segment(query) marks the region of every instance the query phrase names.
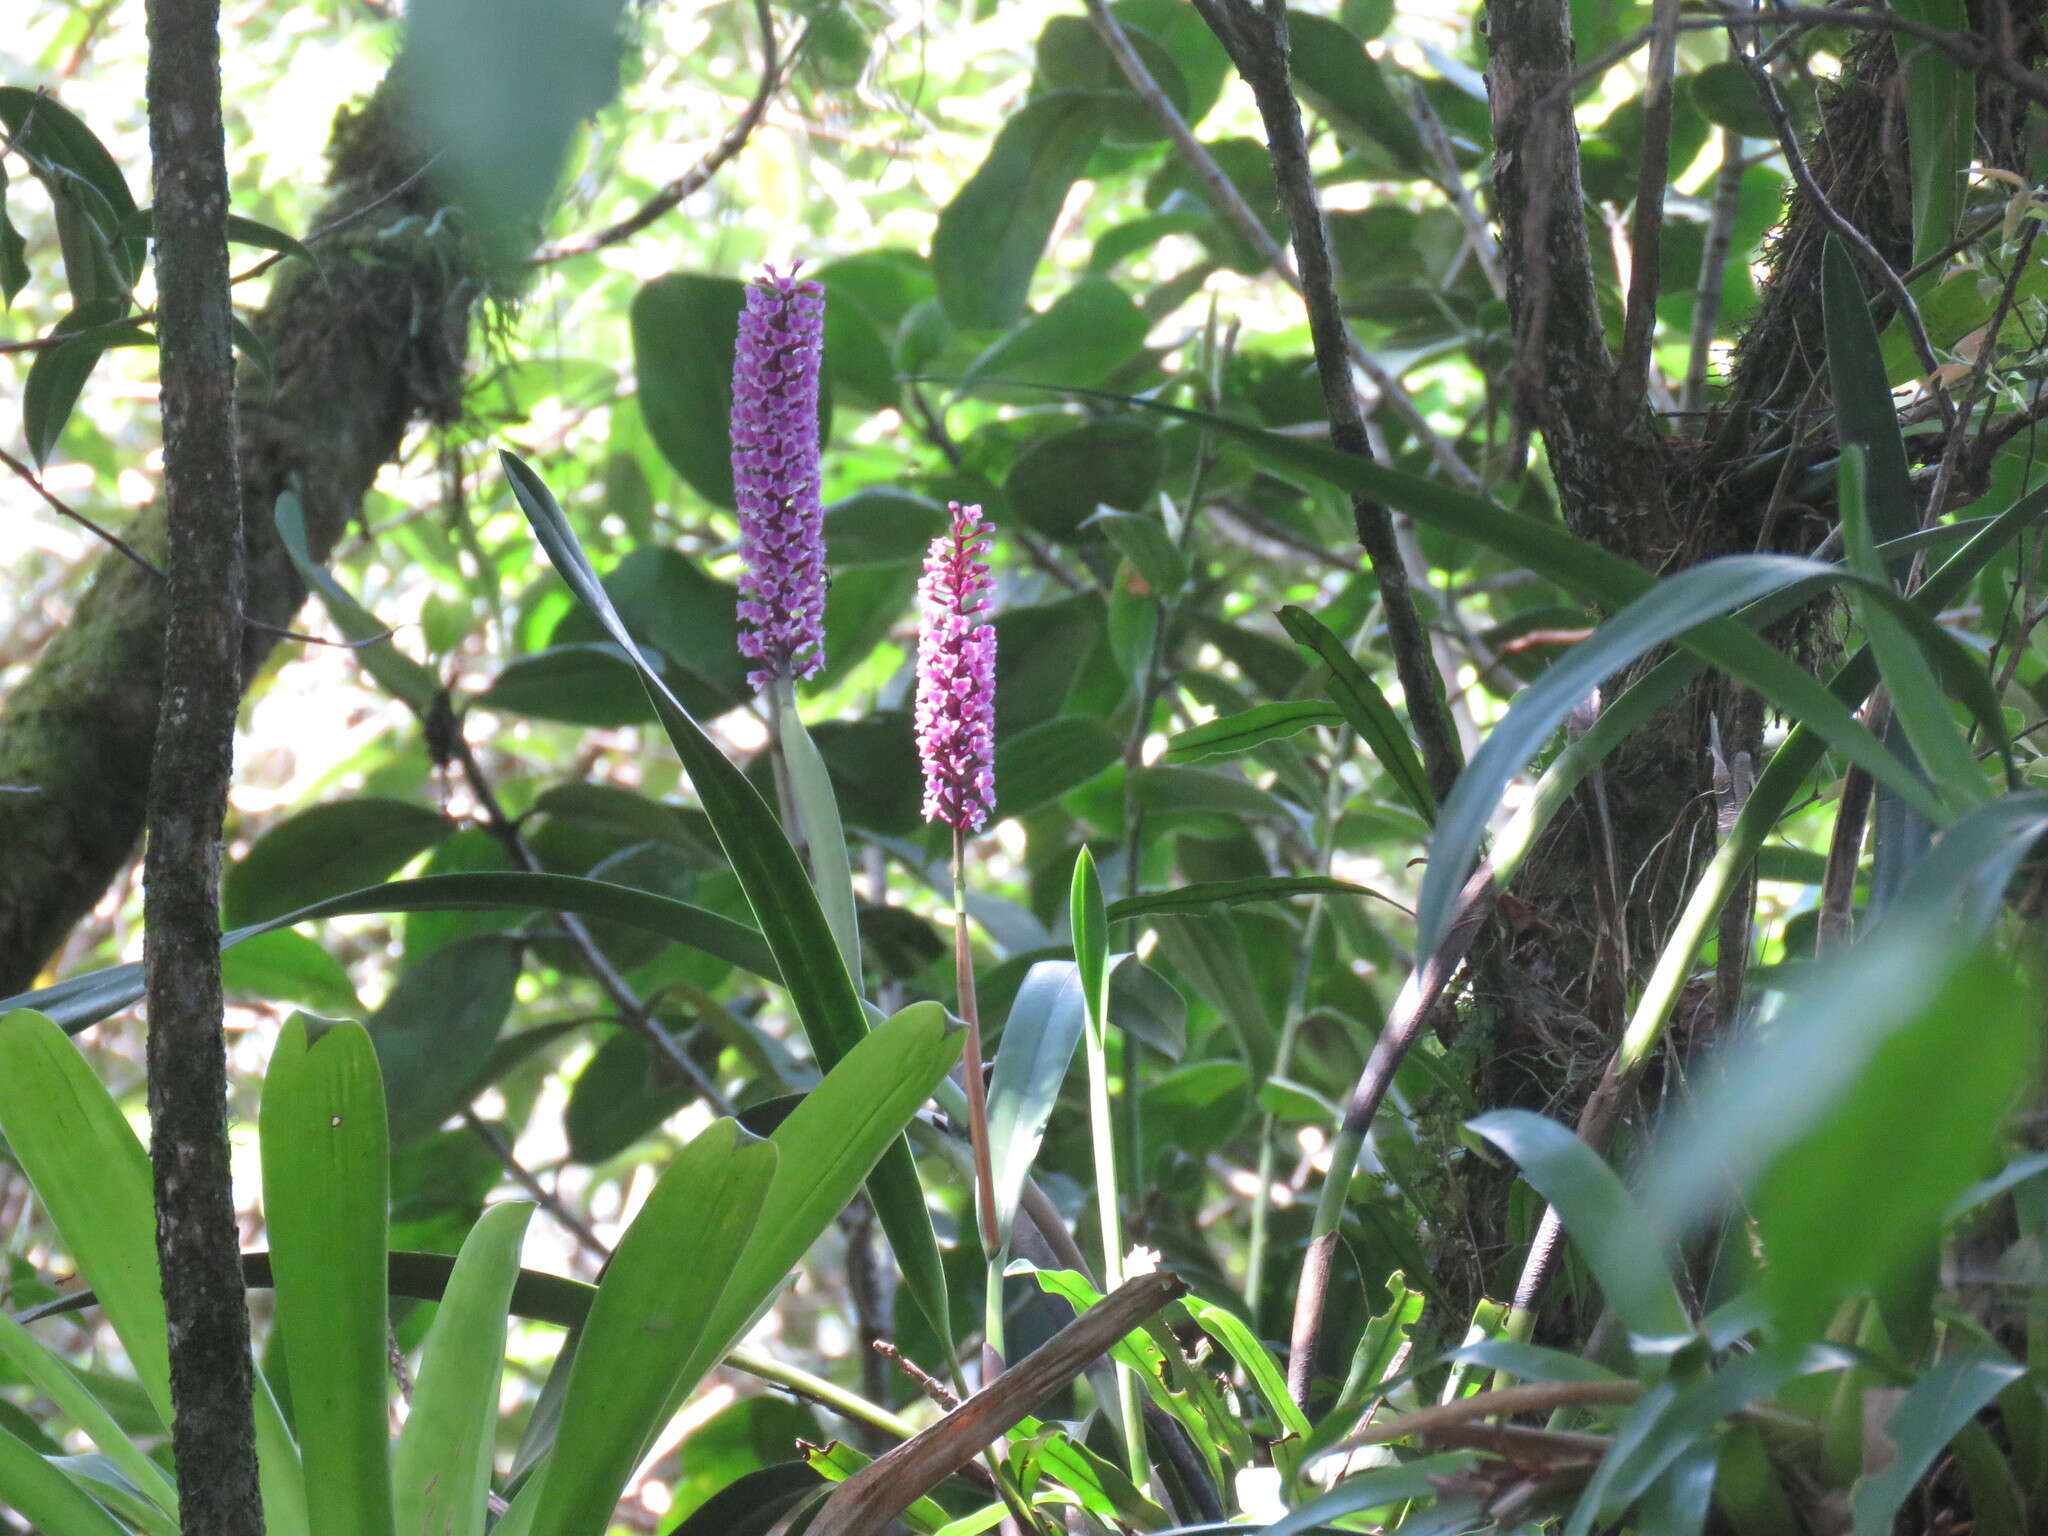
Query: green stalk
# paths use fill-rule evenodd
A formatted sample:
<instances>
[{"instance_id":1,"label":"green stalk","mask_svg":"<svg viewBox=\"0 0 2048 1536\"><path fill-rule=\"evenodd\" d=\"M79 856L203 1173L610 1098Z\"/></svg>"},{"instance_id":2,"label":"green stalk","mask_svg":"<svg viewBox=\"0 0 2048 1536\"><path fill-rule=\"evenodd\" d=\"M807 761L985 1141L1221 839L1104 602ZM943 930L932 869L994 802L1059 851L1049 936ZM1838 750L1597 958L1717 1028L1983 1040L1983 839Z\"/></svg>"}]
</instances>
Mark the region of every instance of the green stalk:
<instances>
[{"instance_id":1,"label":"green stalk","mask_svg":"<svg viewBox=\"0 0 2048 1536\"><path fill-rule=\"evenodd\" d=\"M965 909L965 834L955 827L951 867L954 920L956 975L959 1011L967 1031L962 1065L975 1172L975 1202L987 1266L985 1310L984 1387L999 1369L1004 1344L1001 1293L1007 1248L998 1235L978 1002Z\"/></svg>"},{"instance_id":2,"label":"green stalk","mask_svg":"<svg viewBox=\"0 0 2048 1536\"><path fill-rule=\"evenodd\" d=\"M1103 1260L1103 1294L1115 1291L1125 1279L1113 1113L1108 1064L1109 987L1106 906L1092 856L1085 844L1077 858L1070 895L1070 920L1077 966L1081 973L1085 1010L1084 1045L1088 1073L1092 1154L1095 1167L1098 1218ZM1114 1366L1120 1421L1132 1483L1142 1487L1150 1474L1136 1384L1127 1366ZM1126 1038L1125 1095L1133 1096L1131 1042Z\"/></svg>"},{"instance_id":3,"label":"green stalk","mask_svg":"<svg viewBox=\"0 0 2048 1536\"><path fill-rule=\"evenodd\" d=\"M1245 1286L1246 1303L1256 1318L1265 1274L1271 1188L1277 1157L1274 1141L1278 1116L1268 1112L1261 1120L1257 1181L1250 1218L1249 1252ZM1314 950L1325 916L1325 898L1319 895L1311 900L1299 957L1292 981L1280 1039L1277 1043L1272 1071L1274 1078L1287 1078L1305 1006ZM1331 866L1340 804L1339 774L1331 773L1318 827L1316 873L1328 875ZM1332 763L1341 763L1350 755L1355 739L1348 728L1342 731Z\"/></svg>"}]
</instances>

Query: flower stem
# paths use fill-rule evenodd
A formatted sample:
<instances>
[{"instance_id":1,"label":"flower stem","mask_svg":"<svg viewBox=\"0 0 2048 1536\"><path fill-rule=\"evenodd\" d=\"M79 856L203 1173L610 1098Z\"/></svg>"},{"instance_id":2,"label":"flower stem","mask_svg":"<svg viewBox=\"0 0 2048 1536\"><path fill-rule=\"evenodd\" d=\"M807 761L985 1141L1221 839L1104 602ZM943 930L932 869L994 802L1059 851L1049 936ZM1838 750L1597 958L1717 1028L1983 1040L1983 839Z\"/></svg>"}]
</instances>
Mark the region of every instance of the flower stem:
<instances>
[{"instance_id":1,"label":"flower stem","mask_svg":"<svg viewBox=\"0 0 2048 1536\"><path fill-rule=\"evenodd\" d=\"M956 971L959 1012L968 1032L962 1063L969 1114L969 1134L974 1157L977 1208L980 1235L989 1268L986 1305L984 1374L989 1374L992 1362L999 1362L1003 1346L1001 1296L1002 1272L1007 1254L997 1232L993 1172L989 1143L987 1106L978 1004L965 907L965 832L956 826L953 833L952 872Z\"/></svg>"}]
</instances>

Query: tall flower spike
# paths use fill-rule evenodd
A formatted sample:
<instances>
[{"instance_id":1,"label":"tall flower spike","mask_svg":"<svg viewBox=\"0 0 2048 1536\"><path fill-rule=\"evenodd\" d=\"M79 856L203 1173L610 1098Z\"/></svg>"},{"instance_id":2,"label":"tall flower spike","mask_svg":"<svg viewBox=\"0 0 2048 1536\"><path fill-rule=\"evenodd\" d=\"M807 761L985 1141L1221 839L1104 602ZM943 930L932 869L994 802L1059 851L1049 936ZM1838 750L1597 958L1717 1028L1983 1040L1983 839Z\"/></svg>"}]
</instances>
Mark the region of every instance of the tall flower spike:
<instances>
[{"instance_id":1,"label":"tall flower spike","mask_svg":"<svg viewBox=\"0 0 2048 1536\"><path fill-rule=\"evenodd\" d=\"M979 831L994 806L994 740L995 630L981 618L992 587L986 553L993 526L981 520L981 507L951 504L951 529L931 543L919 589L921 615L914 722L925 779L924 817L966 832Z\"/></svg>"},{"instance_id":2,"label":"tall flower spike","mask_svg":"<svg viewBox=\"0 0 2048 1536\"><path fill-rule=\"evenodd\" d=\"M825 561L819 467L819 381L823 347L824 294L820 284L769 270L747 289L737 337L730 418L733 474L745 569L739 586L740 654L759 664L748 675L757 692L776 679L811 676L824 662Z\"/></svg>"}]
</instances>

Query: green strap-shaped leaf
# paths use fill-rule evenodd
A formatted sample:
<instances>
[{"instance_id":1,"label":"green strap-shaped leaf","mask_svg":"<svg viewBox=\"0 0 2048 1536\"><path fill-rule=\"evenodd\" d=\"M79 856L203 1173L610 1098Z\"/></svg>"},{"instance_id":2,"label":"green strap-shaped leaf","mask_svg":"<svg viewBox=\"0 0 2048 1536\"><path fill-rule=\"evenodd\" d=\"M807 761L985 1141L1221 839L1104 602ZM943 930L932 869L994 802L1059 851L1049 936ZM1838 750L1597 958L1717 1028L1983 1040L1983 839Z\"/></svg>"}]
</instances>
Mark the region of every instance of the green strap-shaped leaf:
<instances>
[{"instance_id":1,"label":"green strap-shaped leaf","mask_svg":"<svg viewBox=\"0 0 2048 1536\"><path fill-rule=\"evenodd\" d=\"M223 935L224 949L262 933L325 917L394 912L524 910L563 912L612 920L668 938L772 981L780 979L775 960L759 931L717 913L650 892L586 877L505 871L477 871L394 881L339 895ZM143 995L142 965L127 962L0 1001L0 1008L35 1008L73 1033L133 1003Z\"/></svg>"},{"instance_id":2,"label":"green strap-shaped leaf","mask_svg":"<svg viewBox=\"0 0 2048 1536\"><path fill-rule=\"evenodd\" d=\"M1530 1183L1558 1213L1566 1231L1598 1281L1607 1300L1640 1349L1667 1352L1694 1332L1664 1266L1661 1249L1650 1227L1620 1179L1590 1147L1557 1122L1527 1111L1502 1109L1467 1122L1471 1129L1513 1157Z\"/></svg>"},{"instance_id":3,"label":"green strap-shaped leaf","mask_svg":"<svg viewBox=\"0 0 2048 1536\"><path fill-rule=\"evenodd\" d=\"M1936 1457L1993 1397L2025 1373L2019 1365L1989 1347L1968 1347L1935 1363L1910 1389L1883 1427L1897 1455L1882 1471L1859 1481L1851 1496L1854 1519L1853 1536L1880 1536L1891 1529L1894 1515Z\"/></svg>"},{"instance_id":4,"label":"green strap-shaped leaf","mask_svg":"<svg viewBox=\"0 0 2048 1536\"><path fill-rule=\"evenodd\" d=\"M988 1095L989 1134L998 1235L1007 1248L1021 1194L1087 1019L1080 968L1068 960L1042 960L1033 964L1016 992L997 1048Z\"/></svg>"},{"instance_id":5,"label":"green strap-shaped leaf","mask_svg":"<svg viewBox=\"0 0 2048 1536\"><path fill-rule=\"evenodd\" d=\"M1150 915L1200 912L1209 909L1309 895L1365 896L1406 911L1403 903L1370 888L1330 876L1263 876L1224 881L1196 882L1168 890L1141 893L1109 904L1107 918L1113 923Z\"/></svg>"},{"instance_id":6,"label":"green strap-shaped leaf","mask_svg":"<svg viewBox=\"0 0 2048 1536\"><path fill-rule=\"evenodd\" d=\"M0 1505L22 1515L41 1536L123 1536L123 1528L99 1503L39 1453L4 1427L0 1427Z\"/></svg>"},{"instance_id":7,"label":"green strap-shaped leaf","mask_svg":"<svg viewBox=\"0 0 2048 1536\"><path fill-rule=\"evenodd\" d=\"M508 1202L488 1210L465 1238L423 1346L409 1411L392 1464L396 1528L405 1535L483 1536L497 1432L508 1317L520 1268L520 1249L534 1205Z\"/></svg>"},{"instance_id":8,"label":"green strap-shaped leaf","mask_svg":"<svg viewBox=\"0 0 2048 1536\"><path fill-rule=\"evenodd\" d=\"M1822 262L1822 306L1830 381L1842 442L1861 446L1868 459L1868 524L1876 540L1900 539L1917 531L1920 521L1894 402L1869 304L1849 250L1832 232L1825 239Z\"/></svg>"},{"instance_id":9,"label":"green strap-shaped leaf","mask_svg":"<svg viewBox=\"0 0 2048 1536\"><path fill-rule=\"evenodd\" d=\"M1266 703L1192 727L1171 737L1161 761L1172 763L1191 763L1214 757L1237 756L1254 750L1270 742L1290 737L1314 726L1334 726L1344 724L1347 716L1333 705L1313 700L1290 700Z\"/></svg>"},{"instance_id":10,"label":"green strap-shaped leaf","mask_svg":"<svg viewBox=\"0 0 2048 1536\"><path fill-rule=\"evenodd\" d=\"M719 1302L732 1284L776 1173L779 1153L773 1143L752 1137L731 1120L719 1120L682 1149L672 1161L610 1261L578 1343L553 1453L539 1475L545 1479L534 1518L535 1536L602 1536L644 1446L660 1429L668 1402L697 1385L690 1369L708 1332L716 1326Z\"/></svg>"},{"instance_id":11,"label":"green strap-shaped leaf","mask_svg":"<svg viewBox=\"0 0 2048 1536\"><path fill-rule=\"evenodd\" d=\"M62 1416L83 1431L137 1490L174 1518L179 1504L174 1486L162 1467L144 1453L70 1367L14 1319L0 1313L0 1359L5 1359L36 1393L48 1398Z\"/></svg>"},{"instance_id":12,"label":"green strap-shaped leaf","mask_svg":"<svg viewBox=\"0 0 2048 1536\"><path fill-rule=\"evenodd\" d=\"M883 1156L903 1146L901 1131L958 1059L965 1035L936 1003L924 1002L902 1010L863 1039L777 1127L771 1138L781 1154L776 1176L762 1202L760 1220L701 1345L679 1378L691 1384L738 1343Z\"/></svg>"},{"instance_id":13,"label":"green strap-shaped leaf","mask_svg":"<svg viewBox=\"0 0 2048 1536\"><path fill-rule=\"evenodd\" d=\"M1867 584L1851 588L1850 596L1892 698L1894 713L1941 799L1958 808L1986 800L1991 795L1968 742L1953 717L1929 657L1919 649L1899 617L1888 611L1879 594L1890 586L1875 542L1865 449L1854 442L1844 444L1838 467L1838 501L1849 564ZM2004 742L2003 725L1993 724L1995 739Z\"/></svg>"},{"instance_id":14,"label":"green strap-shaped leaf","mask_svg":"<svg viewBox=\"0 0 2048 1536\"><path fill-rule=\"evenodd\" d=\"M867 1034L865 1014L810 880L771 811L749 781L675 700L634 643L592 570L558 504L537 475L513 454L501 452L501 462L522 509L559 574L641 671L642 680L775 958L780 977L821 1065L829 1070ZM949 1333L944 1271L908 1143L898 1143L876 1168L871 1193L908 1289L943 1337Z\"/></svg>"},{"instance_id":15,"label":"green strap-shaped leaf","mask_svg":"<svg viewBox=\"0 0 2048 1536\"><path fill-rule=\"evenodd\" d=\"M1437 803L1418 755L1396 713L1376 685L1333 632L1307 611L1296 606L1283 606L1277 615L1290 637L1316 654L1330 668L1329 694L1405 800L1427 823L1435 823Z\"/></svg>"},{"instance_id":16,"label":"green strap-shaped leaf","mask_svg":"<svg viewBox=\"0 0 2048 1536\"><path fill-rule=\"evenodd\" d=\"M266 1074L259 1120L265 1203L284 1349L302 1451L313 1536L385 1536L394 1531L390 1461L386 1271L389 1158L383 1081L369 1033L354 1021L332 1026L316 1040L308 1016L298 1013L281 1032Z\"/></svg>"}]
</instances>

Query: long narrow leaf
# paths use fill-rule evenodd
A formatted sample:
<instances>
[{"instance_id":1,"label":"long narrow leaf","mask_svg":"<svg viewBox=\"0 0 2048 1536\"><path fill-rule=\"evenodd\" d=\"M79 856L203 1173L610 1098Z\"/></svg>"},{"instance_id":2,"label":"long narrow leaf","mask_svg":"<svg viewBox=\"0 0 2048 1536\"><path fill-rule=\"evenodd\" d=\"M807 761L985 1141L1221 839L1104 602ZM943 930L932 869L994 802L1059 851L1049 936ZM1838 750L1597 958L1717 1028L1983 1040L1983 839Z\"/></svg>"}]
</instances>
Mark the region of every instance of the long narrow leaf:
<instances>
[{"instance_id":1,"label":"long narrow leaf","mask_svg":"<svg viewBox=\"0 0 2048 1536\"><path fill-rule=\"evenodd\" d=\"M1665 1353L1690 1336L1693 1331L1664 1266L1661 1248L1632 1196L1602 1159L1566 1128L1542 1116L1519 1110L1500 1110L1468 1121L1470 1128L1505 1151L1520 1166L1525 1177L1558 1212L1566 1231L1600 1284L1605 1297L1640 1349Z\"/></svg>"},{"instance_id":2,"label":"long narrow leaf","mask_svg":"<svg viewBox=\"0 0 2048 1536\"><path fill-rule=\"evenodd\" d=\"M1410 806L1428 823L1434 822L1437 810L1435 797L1417 753L1396 713L1367 673L1333 632L1305 609L1284 605L1277 615L1290 637L1313 652L1331 670L1330 696Z\"/></svg>"},{"instance_id":3,"label":"long narrow leaf","mask_svg":"<svg viewBox=\"0 0 2048 1536\"><path fill-rule=\"evenodd\" d=\"M1087 1019L1082 971L1072 961L1046 960L1032 964L1014 998L997 1048L988 1095L989 1134L998 1236L1007 1245L1021 1194Z\"/></svg>"},{"instance_id":4,"label":"long narrow leaf","mask_svg":"<svg viewBox=\"0 0 2048 1536\"><path fill-rule=\"evenodd\" d=\"M1508 782L1561 724L1572 708L1607 677L1666 642L1695 635L1727 613L1773 594L1847 578L1843 571L1811 561L1775 556L1738 556L1709 562L1667 579L1618 612L1521 694L1458 780L1443 811L1418 907L1418 954L1432 954L1443 936L1457 892L1469 875L1488 822ZM1916 777L1816 681L1785 663L1798 682L1779 692L1784 677L1737 671L1781 707L1812 724L1855 761L1916 806L1938 819L1943 809Z\"/></svg>"},{"instance_id":5,"label":"long narrow leaf","mask_svg":"<svg viewBox=\"0 0 2048 1536\"><path fill-rule=\"evenodd\" d=\"M124 1536L123 1527L80 1487L27 1444L0 1425L0 1505L21 1514L40 1536Z\"/></svg>"},{"instance_id":6,"label":"long narrow leaf","mask_svg":"<svg viewBox=\"0 0 2048 1536\"><path fill-rule=\"evenodd\" d=\"M80 1429L138 1490L165 1512L175 1517L178 1504L175 1487L162 1468L142 1452L88 1387L71 1371L70 1367L12 1318L0 1313L0 1359L5 1359L36 1393L48 1398L62 1416Z\"/></svg>"},{"instance_id":7,"label":"long narrow leaf","mask_svg":"<svg viewBox=\"0 0 2048 1536\"><path fill-rule=\"evenodd\" d=\"M695 790L776 960L780 976L821 1065L828 1068L850 1052L866 1033L866 1016L815 892L773 814L749 781L678 703L634 643L581 550L559 506L538 476L513 454L501 453L501 462L519 504L557 571L640 671L643 684ZM898 1143L876 1167L871 1193L908 1288L942 1336L949 1331L945 1276L908 1144Z\"/></svg>"},{"instance_id":8,"label":"long narrow leaf","mask_svg":"<svg viewBox=\"0 0 2048 1536\"><path fill-rule=\"evenodd\" d=\"M394 1520L402 1536L483 1536L494 1454L509 1311L520 1268L520 1248L534 1205L510 1202L488 1210L464 1240L422 1349L411 1406L393 1458Z\"/></svg>"},{"instance_id":9,"label":"long narrow leaf","mask_svg":"<svg viewBox=\"0 0 2048 1536\"><path fill-rule=\"evenodd\" d=\"M1968 1348L1944 1358L1924 1374L1906 1394L1883 1427L1896 1456L1880 1472L1859 1482L1852 1495L1853 1536L1879 1536L1892 1528L1893 1517L1939 1452L2001 1391L2025 1373L2018 1364L1989 1348Z\"/></svg>"}]
</instances>

